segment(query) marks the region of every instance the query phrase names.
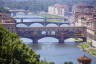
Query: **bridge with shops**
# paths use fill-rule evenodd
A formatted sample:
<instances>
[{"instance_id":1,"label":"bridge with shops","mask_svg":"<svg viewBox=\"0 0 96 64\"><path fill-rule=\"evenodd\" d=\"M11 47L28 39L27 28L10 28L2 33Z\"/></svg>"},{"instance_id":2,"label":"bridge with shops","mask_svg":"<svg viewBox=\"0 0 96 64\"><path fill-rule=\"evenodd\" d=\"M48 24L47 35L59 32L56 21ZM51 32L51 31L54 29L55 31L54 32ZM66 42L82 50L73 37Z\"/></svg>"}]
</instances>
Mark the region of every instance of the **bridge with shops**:
<instances>
[{"instance_id":1,"label":"bridge with shops","mask_svg":"<svg viewBox=\"0 0 96 64\"><path fill-rule=\"evenodd\" d=\"M38 40L45 37L53 37L59 40L59 43L64 43L64 40L70 38L82 38L84 42L85 40L86 42L86 29L87 28L83 27L70 26L71 23L72 25L72 23L68 21L60 22L50 22L46 20L51 19L66 19L62 17L58 17L52 18L53 17L49 18L42 18L44 17L40 18L34 17L36 18L16 18L14 19L19 19L20 21L21 22L17 22L16 25L20 24L24 24L28 26L26 27L16 27L17 34L22 37L25 38L29 38L33 40L33 43L38 43ZM36 21L28 22L24 22L24 19L43 19L43 21ZM38 23L42 25L42 26L38 27L34 26L36 27L29 26L36 23ZM49 24L54 24L58 26L53 27L49 27L46 25L51 25ZM63 27L60 26L64 24L67 24L69 26Z\"/></svg>"},{"instance_id":2,"label":"bridge with shops","mask_svg":"<svg viewBox=\"0 0 96 64\"><path fill-rule=\"evenodd\" d=\"M84 43L86 40L86 28L84 27L17 27L17 34L21 37L25 38L29 38L33 40L33 43L38 43L38 40L45 37L53 37L59 40L59 43L64 43L64 40L70 38L82 38Z\"/></svg>"}]
</instances>

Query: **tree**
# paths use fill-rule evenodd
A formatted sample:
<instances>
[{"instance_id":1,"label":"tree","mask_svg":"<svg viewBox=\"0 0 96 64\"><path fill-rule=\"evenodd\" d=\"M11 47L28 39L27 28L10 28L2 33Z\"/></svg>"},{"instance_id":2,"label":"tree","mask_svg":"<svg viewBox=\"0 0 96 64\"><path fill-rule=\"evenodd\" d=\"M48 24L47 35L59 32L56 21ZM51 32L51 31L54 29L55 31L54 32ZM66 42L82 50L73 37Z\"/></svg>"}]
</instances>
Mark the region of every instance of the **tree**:
<instances>
[{"instance_id":1,"label":"tree","mask_svg":"<svg viewBox=\"0 0 96 64\"><path fill-rule=\"evenodd\" d=\"M73 64L73 62L64 62L64 64Z\"/></svg>"},{"instance_id":2,"label":"tree","mask_svg":"<svg viewBox=\"0 0 96 64\"><path fill-rule=\"evenodd\" d=\"M30 48L26 45L21 42L19 37L14 33L9 32L9 31L1 26L0 27L0 64L55 64L53 62L49 62L41 61L39 60L40 56L41 55L38 55Z\"/></svg>"},{"instance_id":3,"label":"tree","mask_svg":"<svg viewBox=\"0 0 96 64\"><path fill-rule=\"evenodd\" d=\"M4 28L0 26L0 64L4 64L2 63L7 64L38 64L39 62L39 55L38 55L30 48L26 45L22 43L21 42L19 39L19 37L14 33L7 32L9 31Z\"/></svg>"}]
</instances>

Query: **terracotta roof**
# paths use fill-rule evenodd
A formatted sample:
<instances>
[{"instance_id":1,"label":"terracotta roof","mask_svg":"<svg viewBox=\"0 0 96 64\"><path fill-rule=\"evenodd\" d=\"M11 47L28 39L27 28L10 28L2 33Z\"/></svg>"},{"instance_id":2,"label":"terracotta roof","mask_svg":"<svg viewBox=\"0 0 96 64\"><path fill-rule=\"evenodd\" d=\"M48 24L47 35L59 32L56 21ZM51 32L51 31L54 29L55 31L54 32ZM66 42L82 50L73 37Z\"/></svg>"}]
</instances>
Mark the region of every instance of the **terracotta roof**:
<instances>
[{"instance_id":1,"label":"terracotta roof","mask_svg":"<svg viewBox=\"0 0 96 64\"><path fill-rule=\"evenodd\" d=\"M7 15L9 14L4 13L0 13L1 16Z\"/></svg>"},{"instance_id":2,"label":"terracotta roof","mask_svg":"<svg viewBox=\"0 0 96 64\"><path fill-rule=\"evenodd\" d=\"M5 24L6 23L16 23L16 21L9 15L5 13L0 13L0 18L1 16L0 20L3 20ZM1 22L0 21L0 23L1 23Z\"/></svg>"},{"instance_id":3,"label":"terracotta roof","mask_svg":"<svg viewBox=\"0 0 96 64\"><path fill-rule=\"evenodd\" d=\"M51 6L62 8L69 8L69 6L68 5L60 4L55 4Z\"/></svg>"},{"instance_id":4,"label":"terracotta roof","mask_svg":"<svg viewBox=\"0 0 96 64\"><path fill-rule=\"evenodd\" d=\"M81 2L74 5L79 6L85 6L89 4L82 2Z\"/></svg>"}]
</instances>

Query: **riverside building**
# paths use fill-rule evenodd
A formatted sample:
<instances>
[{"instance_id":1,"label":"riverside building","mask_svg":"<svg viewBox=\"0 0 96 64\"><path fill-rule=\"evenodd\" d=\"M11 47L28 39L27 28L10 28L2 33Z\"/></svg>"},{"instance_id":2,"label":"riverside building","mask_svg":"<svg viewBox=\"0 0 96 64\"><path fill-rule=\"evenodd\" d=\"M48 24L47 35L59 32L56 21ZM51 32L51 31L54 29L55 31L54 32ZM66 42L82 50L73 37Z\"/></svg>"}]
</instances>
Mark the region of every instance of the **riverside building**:
<instances>
[{"instance_id":1,"label":"riverside building","mask_svg":"<svg viewBox=\"0 0 96 64\"><path fill-rule=\"evenodd\" d=\"M77 26L83 26L87 28L87 36L89 41L92 41L92 45L96 47L96 7L95 6L91 4L92 5L85 3L79 3L73 6L73 10L71 11L73 11L74 21L74 25Z\"/></svg>"},{"instance_id":2,"label":"riverside building","mask_svg":"<svg viewBox=\"0 0 96 64\"><path fill-rule=\"evenodd\" d=\"M16 32L16 21L11 17L9 17L11 16L5 13L0 13L0 24L7 28L8 30L12 32Z\"/></svg>"}]
</instances>

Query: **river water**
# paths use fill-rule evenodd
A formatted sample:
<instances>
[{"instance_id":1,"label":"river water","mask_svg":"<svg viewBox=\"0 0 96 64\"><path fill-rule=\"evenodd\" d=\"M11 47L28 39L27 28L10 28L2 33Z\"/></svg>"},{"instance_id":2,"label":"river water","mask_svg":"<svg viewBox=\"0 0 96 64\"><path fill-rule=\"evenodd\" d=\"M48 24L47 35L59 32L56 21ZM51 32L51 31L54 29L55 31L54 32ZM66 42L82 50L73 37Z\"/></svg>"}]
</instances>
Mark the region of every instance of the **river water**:
<instances>
[{"instance_id":1,"label":"river water","mask_svg":"<svg viewBox=\"0 0 96 64\"><path fill-rule=\"evenodd\" d=\"M30 47L38 54L40 54L40 59L42 60L55 62L55 64L65 64L63 63L67 61L71 61L75 64L78 64L77 59L78 57L86 55L84 56L87 56L92 59L92 64L96 64L96 57L94 57L87 53L81 50L80 48L76 47L76 42L74 42L74 41L69 39L63 42L66 42L62 44L60 44L58 43L58 39L57 39L50 37L45 37L47 38L43 38L38 41L40 43L38 44L32 44L32 40L25 38L21 38L22 41L26 44L30 44L29 47ZM34 16L28 15L27 16L23 15L17 15L20 17L34 17ZM19 27L23 27L21 26L26 27L26 25L22 24L20 25L16 26ZM39 24L33 24L35 25L30 25L34 27L35 26L39 26ZM33 21L31 20L25 20L28 22L29 21ZM35 16L36 17L41 17L39 16ZM17 22L20 22L18 19ZM55 26L54 24L53 26Z\"/></svg>"}]
</instances>

